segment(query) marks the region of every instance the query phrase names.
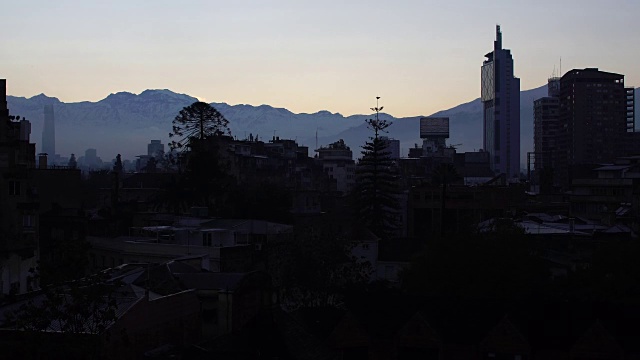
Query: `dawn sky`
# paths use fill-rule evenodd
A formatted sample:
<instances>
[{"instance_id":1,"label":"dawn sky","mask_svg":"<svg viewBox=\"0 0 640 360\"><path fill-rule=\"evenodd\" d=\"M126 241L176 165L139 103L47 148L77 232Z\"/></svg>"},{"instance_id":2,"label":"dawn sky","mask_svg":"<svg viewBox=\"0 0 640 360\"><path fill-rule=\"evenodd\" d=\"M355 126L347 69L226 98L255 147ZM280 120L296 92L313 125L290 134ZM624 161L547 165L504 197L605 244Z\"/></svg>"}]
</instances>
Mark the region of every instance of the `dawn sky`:
<instances>
[{"instance_id":1,"label":"dawn sky","mask_svg":"<svg viewBox=\"0 0 640 360\"><path fill-rule=\"evenodd\" d=\"M485 54L491 50L497 23L502 27L504 47L513 50L516 76L520 77L522 90L542 86L562 59L562 69L593 67L626 75L626 86L640 86L640 44L640 0L599 1L437 1L345 1L163 1L24 1L0 0L3 26L0 36L0 78L8 78L8 94L28 97L41 93L57 97L66 102L99 100L114 92L125 91L139 93L146 89L166 88L208 101L284 107L294 112L315 112L323 109L344 114L368 113L378 95L387 112L395 116L426 115L477 98L480 92L480 68Z\"/></svg>"}]
</instances>

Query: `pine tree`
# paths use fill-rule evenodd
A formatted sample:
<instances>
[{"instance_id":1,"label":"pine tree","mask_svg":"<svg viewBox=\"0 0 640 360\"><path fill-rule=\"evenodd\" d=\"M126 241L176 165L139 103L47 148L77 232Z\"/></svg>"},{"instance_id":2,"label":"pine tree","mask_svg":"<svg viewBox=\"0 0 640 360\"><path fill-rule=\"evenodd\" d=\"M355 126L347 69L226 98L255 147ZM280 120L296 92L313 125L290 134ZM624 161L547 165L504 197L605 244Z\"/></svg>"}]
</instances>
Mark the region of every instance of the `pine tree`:
<instances>
[{"instance_id":1,"label":"pine tree","mask_svg":"<svg viewBox=\"0 0 640 360\"><path fill-rule=\"evenodd\" d=\"M358 218L361 223L367 226L376 235L383 238L391 236L398 226L398 212L400 208L398 199L399 189L396 167L387 150L388 142L379 137L380 132L385 132L392 122L379 119L379 112L384 108L377 105L373 109L376 113L375 119L367 119L366 122L369 129L373 130L374 135L362 148L362 156L359 160L356 169L356 177L355 198Z\"/></svg>"}]
</instances>

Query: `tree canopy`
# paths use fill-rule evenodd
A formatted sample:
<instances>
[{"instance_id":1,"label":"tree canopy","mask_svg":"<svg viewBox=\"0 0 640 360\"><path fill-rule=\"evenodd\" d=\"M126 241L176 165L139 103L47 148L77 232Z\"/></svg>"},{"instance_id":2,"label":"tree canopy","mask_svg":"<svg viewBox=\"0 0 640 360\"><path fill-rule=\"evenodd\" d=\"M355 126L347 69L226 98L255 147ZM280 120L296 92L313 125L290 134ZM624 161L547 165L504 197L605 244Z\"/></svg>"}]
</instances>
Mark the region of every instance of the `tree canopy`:
<instances>
[{"instance_id":1,"label":"tree canopy","mask_svg":"<svg viewBox=\"0 0 640 360\"><path fill-rule=\"evenodd\" d=\"M109 282L106 273L98 273L78 280L67 282L63 285L46 286L42 290L42 296L33 298L28 301L20 307L16 315L16 326L21 329L36 331L57 331L76 334L84 333L99 334L106 330L116 318L115 312L117 308L116 298L118 282Z\"/></svg>"},{"instance_id":2,"label":"tree canopy","mask_svg":"<svg viewBox=\"0 0 640 360\"><path fill-rule=\"evenodd\" d=\"M299 307L318 307L335 306L342 302L343 296L347 289L360 286L366 283L367 275L371 270L369 263L359 262L352 254L351 250L356 244L350 241L347 234L333 224L320 222L314 224L298 225L294 227L292 240L272 242L269 246L269 269L276 283L281 289L281 301L284 306L291 309Z\"/></svg>"},{"instance_id":3,"label":"tree canopy","mask_svg":"<svg viewBox=\"0 0 640 360\"><path fill-rule=\"evenodd\" d=\"M227 119L211 105L203 102L196 102L183 108L172 122L172 131L169 135L172 140L169 144L172 151L176 150L180 150L189 145L193 139L197 139L202 140L208 137L213 136L230 135L229 123Z\"/></svg>"},{"instance_id":4,"label":"tree canopy","mask_svg":"<svg viewBox=\"0 0 640 360\"><path fill-rule=\"evenodd\" d=\"M399 186L397 172L389 151L387 151L388 142L379 137L379 133L390 126L391 122L379 118L379 113L384 107L371 108L376 112L375 119L366 120L368 127L374 131L374 135L362 148L362 158L360 158L356 168L356 184L354 192L357 212L360 221L379 237L388 237L397 227L397 212L399 208L399 202L397 196L399 192Z\"/></svg>"}]
</instances>

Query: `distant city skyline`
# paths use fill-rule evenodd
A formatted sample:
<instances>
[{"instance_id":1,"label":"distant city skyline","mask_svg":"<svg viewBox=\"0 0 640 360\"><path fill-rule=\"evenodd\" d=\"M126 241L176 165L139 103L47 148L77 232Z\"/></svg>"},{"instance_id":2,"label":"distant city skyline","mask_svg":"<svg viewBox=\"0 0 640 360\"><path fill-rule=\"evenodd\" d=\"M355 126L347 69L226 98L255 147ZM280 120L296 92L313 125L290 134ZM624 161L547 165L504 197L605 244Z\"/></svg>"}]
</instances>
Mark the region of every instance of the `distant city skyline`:
<instances>
[{"instance_id":1,"label":"distant city skyline","mask_svg":"<svg viewBox=\"0 0 640 360\"><path fill-rule=\"evenodd\" d=\"M67 102L98 101L113 93L124 91L139 93L146 89L166 89L191 95L204 101L283 107L297 113L313 113L323 109L348 115L367 113L378 95L389 113L397 117L425 115L480 97L479 64L482 60L497 24L501 25L514 56L516 75L521 78L523 90L539 87L562 65L562 72L575 68L596 67L605 71L625 74L627 86L640 86L639 48L633 45L640 33L640 1L617 0L604 7L601 1L527 2L500 1L491 3L458 0L444 3L412 0L397 2L367 1L307 3L290 1L237 2L157 2L152 6L140 1L97 3L77 1L50 2L37 0L28 2L7 2L3 4L4 28L0 43L0 77L11 80L10 95L30 97L42 93Z\"/></svg>"}]
</instances>

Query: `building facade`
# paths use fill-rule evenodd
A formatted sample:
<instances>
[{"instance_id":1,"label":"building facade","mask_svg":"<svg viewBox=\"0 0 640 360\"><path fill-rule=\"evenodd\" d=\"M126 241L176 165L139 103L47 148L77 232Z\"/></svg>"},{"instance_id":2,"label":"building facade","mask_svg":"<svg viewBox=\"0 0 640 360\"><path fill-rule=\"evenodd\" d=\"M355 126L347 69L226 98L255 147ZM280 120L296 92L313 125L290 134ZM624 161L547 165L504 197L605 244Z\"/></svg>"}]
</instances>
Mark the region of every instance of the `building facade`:
<instances>
[{"instance_id":1,"label":"building facade","mask_svg":"<svg viewBox=\"0 0 640 360\"><path fill-rule=\"evenodd\" d=\"M595 68L569 70L561 79L558 133L555 155L553 160L558 172L559 183L569 186L573 178L584 177L584 171L589 172L597 164L611 163L618 157L624 156L628 125L627 104L627 91L624 85L624 75L601 71Z\"/></svg>"},{"instance_id":2,"label":"building facade","mask_svg":"<svg viewBox=\"0 0 640 360\"><path fill-rule=\"evenodd\" d=\"M35 167L35 144L30 143L30 122L24 119L19 120L9 116L9 112L6 100L6 80L0 78L0 208L1 212L0 221L0 298L7 294L15 295L25 293L37 287L32 281L32 277L29 269L36 268L39 258L38 225L38 213L39 205L37 192L34 187L32 171Z\"/></svg>"},{"instance_id":3,"label":"building facade","mask_svg":"<svg viewBox=\"0 0 640 360\"><path fill-rule=\"evenodd\" d=\"M385 151L389 153L389 157L394 160L396 160L400 159L401 155L400 146L400 140L395 139L384 136L381 136L380 139L386 144L386 148Z\"/></svg>"},{"instance_id":4,"label":"building facade","mask_svg":"<svg viewBox=\"0 0 640 360\"><path fill-rule=\"evenodd\" d=\"M421 156L431 157L438 156L443 156L446 151L446 142L449 137L449 117L424 117L420 119L420 138L423 139L422 152Z\"/></svg>"},{"instance_id":5,"label":"building facade","mask_svg":"<svg viewBox=\"0 0 640 360\"><path fill-rule=\"evenodd\" d=\"M351 150L341 138L340 140L325 147L321 147L315 151L318 153L317 159L322 165L323 170L332 180L336 181L336 190L345 194L351 190L355 184L355 169L356 167Z\"/></svg>"},{"instance_id":6,"label":"building facade","mask_svg":"<svg viewBox=\"0 0 640 360\"><path fill-rule=\"evenodd\" d=\"M161 143L161 140L151 140L149 144L147 146L148 151L147 154L148 156L157 157L161 157L164 153L164 144Z\"/></svg>"},{"instance_id":7,"label":"building facade","mask_svg":"<svg viewBox=\"0 0 640 360\"><path fill-rule=\"evenodd\" d=\"M559 97L560 77L553 77L548 80L548 96L538 99L534 101L534 179L530 179L540 187L541 191L549 191L554 184L553 175L554 168L553 157L556 150L557 152L557 139L559 128L559 107L560 101Z\"/></svg>"},{"instance_id":8,"label":"building facade","mask_svg":"<svg viewBox=\"0 0 640 360\"><path fill-rule=\"evenodd\" d=\"M496 173L504 173L509 178L518 178L520 173L520 79L514 76L513 60L510 50L502 48L502 37L500 26L496 26L496 38L493 51L485 55L486 59L481 67L481 98L483 105L483 124L484 132L483 142L484 150L490 153L490 163L492 170Z\"/></svg>"}]
</instances>

